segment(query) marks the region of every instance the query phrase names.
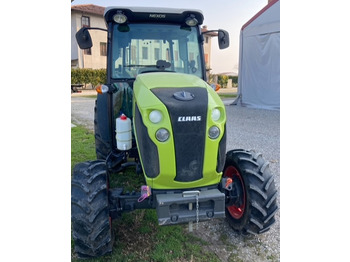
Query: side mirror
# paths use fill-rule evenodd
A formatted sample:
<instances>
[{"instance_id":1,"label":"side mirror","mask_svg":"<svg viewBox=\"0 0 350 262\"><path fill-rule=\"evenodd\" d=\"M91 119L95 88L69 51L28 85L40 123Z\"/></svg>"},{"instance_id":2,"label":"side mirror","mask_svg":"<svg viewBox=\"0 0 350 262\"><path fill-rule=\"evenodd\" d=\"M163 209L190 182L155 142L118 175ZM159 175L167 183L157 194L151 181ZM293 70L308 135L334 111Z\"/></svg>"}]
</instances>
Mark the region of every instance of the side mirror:
<instances>
[{"instance_id":1,"label":"side mirror","mask_svg":"<svg viewBox=\"0 0 350 262\"><path fill-rule=\"evenodd\" d=\"M88 28L84 28L84 27L77 32L75 36L78 44L81 49L88 49L92 47L93 46L91 36L88 30Z\"/></svg>"},{"instance_id":2,"label":"side mirror","mask_svg":"<svg viewBox=\"0 0 350 262\"><path fill-rule=\"evenodd\" d=\"M227 31L220 29L218 31L218 44L220 49L224 49L228 47L229 47L229 33Z\"/></svg>"}]
</instances>

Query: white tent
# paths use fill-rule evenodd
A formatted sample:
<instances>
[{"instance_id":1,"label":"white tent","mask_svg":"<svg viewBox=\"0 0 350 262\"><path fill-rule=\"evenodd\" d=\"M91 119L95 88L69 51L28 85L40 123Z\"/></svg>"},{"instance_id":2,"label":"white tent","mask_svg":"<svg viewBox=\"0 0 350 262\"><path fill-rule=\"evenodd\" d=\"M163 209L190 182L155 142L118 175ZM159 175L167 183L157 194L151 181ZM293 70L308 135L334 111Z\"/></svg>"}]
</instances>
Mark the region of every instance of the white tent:
<instances>
[{"instance_id":1,"label":"white tent","mask_svg":"<svg viewBox=\"0 0 350 262\"><path fill-rule=\"evenodd\" d=\"M239 99L237 99L243 106L266 109L279 110L280 106L280 0L273 0L246 23L242 27L240 35L239 69L238 90Z\"/></svg>"}]
</instances>

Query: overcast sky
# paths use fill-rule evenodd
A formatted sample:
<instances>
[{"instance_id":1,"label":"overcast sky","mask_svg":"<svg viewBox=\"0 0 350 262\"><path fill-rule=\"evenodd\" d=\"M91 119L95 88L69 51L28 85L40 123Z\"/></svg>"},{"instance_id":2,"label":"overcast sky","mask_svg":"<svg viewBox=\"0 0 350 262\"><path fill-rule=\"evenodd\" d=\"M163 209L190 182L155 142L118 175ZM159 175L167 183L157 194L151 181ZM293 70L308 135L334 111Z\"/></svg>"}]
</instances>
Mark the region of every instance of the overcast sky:
<instances>
[{"instance_id":1,"label":"overcast sky","mask_svg":"<svg viewBox=\"0 0 350 262\"><path fill-rule=\"evenodd\" d=\"M199 9L203 11L204 16L204 20L203 24L208 26L208 30L220 29L224 29L228 31L230 35L230 47L224 50L219 50L216 38L213 39L211 65L212 73L233 72L238 72L239 39L240 30L243 24L244 24L267 4L269 0L209 0L178 0L174 1L158 0L130 0L126 1L108 0L74 0L70 5L89 4L93 4L101 6L138 6L161 7L190 8Z\"/></svg>"}]
</instances>

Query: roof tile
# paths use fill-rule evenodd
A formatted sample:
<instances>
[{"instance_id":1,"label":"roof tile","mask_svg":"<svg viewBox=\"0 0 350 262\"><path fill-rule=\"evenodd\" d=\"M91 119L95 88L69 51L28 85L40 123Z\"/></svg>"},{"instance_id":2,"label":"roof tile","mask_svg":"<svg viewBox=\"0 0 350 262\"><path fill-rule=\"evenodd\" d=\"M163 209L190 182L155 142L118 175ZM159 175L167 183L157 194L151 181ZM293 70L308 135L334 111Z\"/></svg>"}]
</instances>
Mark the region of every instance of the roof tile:
<instances>
[{"instance_id":1,"label":"roof tile","mask_svg":"<svg viewBox=\"0 0 350 262\"><path fill-rule=\"evenodd\" d=\"M85 5L75 5L71 6L71 10L80 11L84 13L87 13L101 15L103 16L105 8L105 7L95 5L91 4L87 4Z\"/></svg>"}]
</instances>

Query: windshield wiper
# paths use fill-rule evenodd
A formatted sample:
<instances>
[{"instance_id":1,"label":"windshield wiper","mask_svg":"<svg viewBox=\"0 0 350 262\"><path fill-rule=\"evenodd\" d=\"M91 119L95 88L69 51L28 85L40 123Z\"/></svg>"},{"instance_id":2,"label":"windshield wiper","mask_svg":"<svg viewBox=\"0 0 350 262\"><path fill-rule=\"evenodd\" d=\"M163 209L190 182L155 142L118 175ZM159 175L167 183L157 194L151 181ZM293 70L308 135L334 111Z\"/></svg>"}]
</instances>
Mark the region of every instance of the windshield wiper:
<instances>
[{"instance_id":1,"label":"windshield wiper","mask_svg":"<svg viewBox=\"0 0 350 262\"><path fill-rule=\"evenodd\" d=\"M168 70L170 71L166 70L149 70L147 71L143 71L139 73L142 74L146 73L159 72L172 72L173 73L177 71Z\"/></svg>"}]
</instances>

